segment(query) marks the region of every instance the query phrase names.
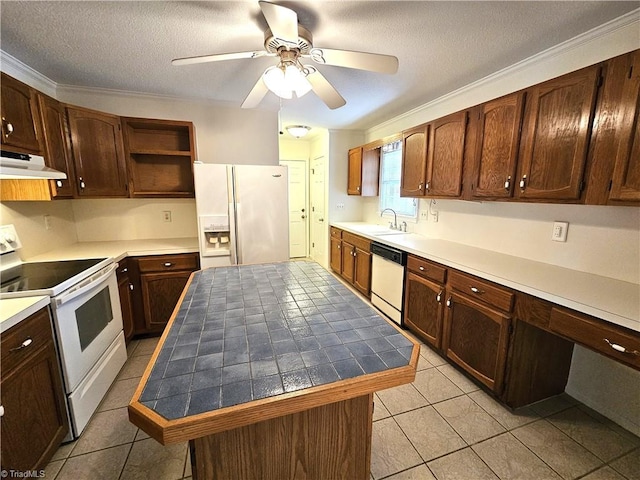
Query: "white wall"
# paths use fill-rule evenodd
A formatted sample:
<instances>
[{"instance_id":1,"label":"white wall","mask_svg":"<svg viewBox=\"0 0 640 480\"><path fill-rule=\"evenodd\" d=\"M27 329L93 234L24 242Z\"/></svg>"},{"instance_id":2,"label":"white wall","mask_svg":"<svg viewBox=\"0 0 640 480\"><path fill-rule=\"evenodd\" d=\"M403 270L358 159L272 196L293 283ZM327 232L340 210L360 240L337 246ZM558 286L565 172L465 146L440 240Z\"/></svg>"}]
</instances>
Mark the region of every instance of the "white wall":
<instances>
[{"instance_id":1,"label":"white wall","mask_svg":"<svg viewBox=\"0 0 640 480\"><path fill-rule=\"evenodd\" d=\"M421 219L415 224L410 224L408 228L426 236L444 239L640 284L640 207L624 207L536 204L437 200L433 208L439 212L439 222ZM460 110L635 49L640 48L640 22L637 14L625 17L591 33L582 36L495 74L366 131L368 142ZM640 434L640 373L576 346L567 389L568 393L636 434ZM553 220L570 222L567 243L558 243L550 240ZM377 201L363 201L363 220L378 223ZM426 211L430 202L426 200L420 200L420 211Z\"/></svg>"},{"instance_id":2,"label":"white wall","mask_svg":"<svg viewBox=\"0 0 640 480\"><path fill-rule=\"evenodd\" d=\"M329 194L328 203L328 217L330 222L356 221L362 218L363 213L361 200L358 196L347 195L348 177L348 149L364 144L364 132L348 130L329 130L329 163L328 190Z\"/></svg>"}]
</instances>

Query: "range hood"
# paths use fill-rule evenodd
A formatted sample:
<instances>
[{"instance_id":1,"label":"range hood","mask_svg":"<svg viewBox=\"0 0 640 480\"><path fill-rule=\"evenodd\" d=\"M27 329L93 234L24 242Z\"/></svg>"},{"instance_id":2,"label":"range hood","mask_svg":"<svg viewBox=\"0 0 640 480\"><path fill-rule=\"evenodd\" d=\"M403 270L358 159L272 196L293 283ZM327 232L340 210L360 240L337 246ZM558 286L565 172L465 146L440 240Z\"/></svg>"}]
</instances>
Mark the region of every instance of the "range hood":
<instances>
[{"instance_id":1,"label":"range hood","mask_svg":"<svg viewBox=\"0 0 640 480\"><path fill-rule=\"evenodd\" d=\"M0 158L0 179L66 179L67 175L63 172L55 170L46 166L42 156L9 152L2 150Z\"/></svg>"}]
</instances>

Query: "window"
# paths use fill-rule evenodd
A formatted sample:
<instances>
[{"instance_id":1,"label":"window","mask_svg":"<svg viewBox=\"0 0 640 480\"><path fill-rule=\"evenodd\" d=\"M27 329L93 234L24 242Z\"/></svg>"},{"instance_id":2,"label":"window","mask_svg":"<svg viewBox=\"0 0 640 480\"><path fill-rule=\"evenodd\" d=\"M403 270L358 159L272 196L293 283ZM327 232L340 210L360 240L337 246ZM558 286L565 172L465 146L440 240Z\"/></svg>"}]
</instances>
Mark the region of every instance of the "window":
<instances>
[{"instance_id":1,"label":"window","mask_svg":"<svg viewBox=\"0 0 640 480\"><path fill-rule=\"evenodd\" d=\"M381 212L386 208L391 208L399 215L416 219L417 215L417 201L412 198L400 198L400 190L402 159L402 142L398 141L383 146L381 150L380 198L379 207Z\"/></svg>"}]
</instances>

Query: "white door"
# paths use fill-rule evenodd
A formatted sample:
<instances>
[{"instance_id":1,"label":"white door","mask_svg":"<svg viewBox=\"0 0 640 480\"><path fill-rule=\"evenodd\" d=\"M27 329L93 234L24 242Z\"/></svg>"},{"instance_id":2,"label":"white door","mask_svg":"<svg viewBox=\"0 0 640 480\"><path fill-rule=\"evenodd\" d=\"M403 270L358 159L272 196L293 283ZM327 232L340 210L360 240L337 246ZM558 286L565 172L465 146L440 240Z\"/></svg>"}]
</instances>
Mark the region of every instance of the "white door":
<instances>
[{"instance_id":1,"label":"white door","mask_svg":"<svg viewBox=\"0 0 640 480\"><path fill-rule=\"evenodd\" d=\"M289 250L291 258L306 257L308 248L308 215L306 202L307 196L307 168L306 161L302 160L284 160L279 163L288 167L289 218Z\"/></svg>"},{"instance_id":2,"label":"white door","mask_svg":"<svg viewBox=\"0 0 640 480\"><path fill-rule=\"evenodd\" d=\"M311 161L311 180L310 184L311 210L311 247L310 256L316 261L322 265L327 266L327 261L326 254L328 241L327 224L325 220L325 158L322 156Z\"/></svg>"}]
</instances>

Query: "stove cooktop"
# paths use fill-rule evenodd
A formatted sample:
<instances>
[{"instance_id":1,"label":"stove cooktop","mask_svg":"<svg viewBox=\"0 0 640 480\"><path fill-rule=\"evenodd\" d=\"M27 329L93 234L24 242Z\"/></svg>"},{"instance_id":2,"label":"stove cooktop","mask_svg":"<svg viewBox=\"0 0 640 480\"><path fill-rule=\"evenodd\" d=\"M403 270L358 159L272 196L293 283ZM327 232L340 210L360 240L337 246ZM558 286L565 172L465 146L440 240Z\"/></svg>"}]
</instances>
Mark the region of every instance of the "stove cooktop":
<instances>
[{"instance_id":1,"label":"stove cooktop","mask_svg":"<svg viewBox=\"0 0 640 480\"><path fill-rule=\"evenodd\" d=\"M12 293L22 292L25 293L35 291L53 291L59 286L103 262L108 259L104 258L99 258L95 259L69 260L43 262L23 263L5 270L1 272L0 277L1 282L0 289L0 296L7 296Z\"/></svg>"}]
</instances>

